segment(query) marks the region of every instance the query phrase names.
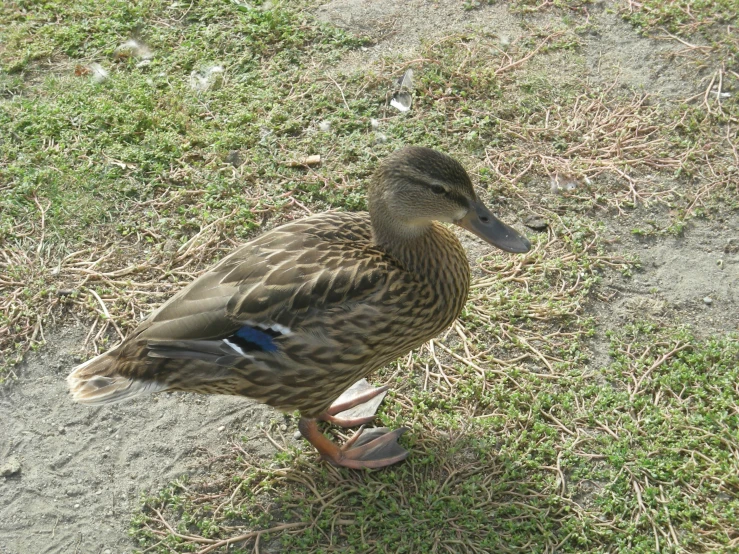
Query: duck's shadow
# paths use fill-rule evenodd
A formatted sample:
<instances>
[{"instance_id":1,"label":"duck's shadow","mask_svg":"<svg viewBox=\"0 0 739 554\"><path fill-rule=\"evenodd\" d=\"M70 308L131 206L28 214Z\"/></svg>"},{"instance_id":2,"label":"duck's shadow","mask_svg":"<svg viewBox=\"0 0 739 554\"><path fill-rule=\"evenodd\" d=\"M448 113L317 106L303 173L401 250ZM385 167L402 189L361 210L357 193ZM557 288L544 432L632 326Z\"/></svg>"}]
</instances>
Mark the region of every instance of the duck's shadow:
<instances>
[{"instance_id":1,"label":"duck's shadow","mask_svg":"<svg viewBox=\"0 0 739 554\"><path fill-rule=\"evenodd\" d=\"M432 551L435 544L456 552L473 551L550 551L567 539L572 501L562 495L551 470L539 468L515 454L499 450L494 441L476 431L451 433L437 429L423 433L411 431L403 441L411 455L400 464L377 470L356 470L334 467L322 461L310 446L290 448L279 454L273 464L265 466L264 459L250 455L248 445L234 444L234 456L215 472L221 476L218 481L187 484L193 505L202 505L202 498L216 493L230 502L230 510L222 506L215 513L216 519L228 512L239 517L217 520L220 525L234 526L236 535L255 529L254 522L267 514L265 529L275 528L275 522L296 524L272 535L276 545L297 544L305 540L319 540L328 550L334 543L357 547L371 543L380 551L394 551L403 544L412 545L420 551ZM201 513L203 519L213 519L214 512ZM197 523L191 521L193 532L197 532Z\"/></svg>"}]
</instances>

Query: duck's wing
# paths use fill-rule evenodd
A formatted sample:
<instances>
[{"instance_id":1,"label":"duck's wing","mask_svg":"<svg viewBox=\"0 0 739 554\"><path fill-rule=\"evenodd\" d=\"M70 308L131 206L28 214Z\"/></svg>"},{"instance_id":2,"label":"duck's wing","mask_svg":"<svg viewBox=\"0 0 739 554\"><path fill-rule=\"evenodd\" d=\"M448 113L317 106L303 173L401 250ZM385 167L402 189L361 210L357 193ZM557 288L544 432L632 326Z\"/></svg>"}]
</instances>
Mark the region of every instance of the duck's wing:
<instances>
[{"instance_id":1,"label":"duck's wing","mask_svg":"<svg viewBox=\"0 0 739 554\"><path fill-rule=\"evenodd\" d=\"M392 359L426 339L433 314L419 322L415 308L434 296L429 285L418 281L384 253L372 246L370 225L366 216L347 214L324 214L270 231L231 254L155 311L122 345L76 368L68 378L74 400L92 404L115 402L141 393L165 390L186 390L211 393L241 394L255 398L281 409L320 413L351 384L372 369Z\"/></svg>"},{"instance_id":2,"label":"duck's wing","mask_svg":"<svg viewBox=\"0 0 739 554\"><path fill-rule=\"evenodd\" d=\"M135 343L146 346L148 358L196 359L222 366L235 366L243 359L272 354L276 356L288 345L315 343L319 349L332 333L325 329L358 320L363 324L380 316L385 307L375 302L387 295L389 284L399 270L385 255L370 244L368 222L342 214L326 214L274 230L237 250L170 300L148 319L136 334Z\"/></svg>"}]
</instances>

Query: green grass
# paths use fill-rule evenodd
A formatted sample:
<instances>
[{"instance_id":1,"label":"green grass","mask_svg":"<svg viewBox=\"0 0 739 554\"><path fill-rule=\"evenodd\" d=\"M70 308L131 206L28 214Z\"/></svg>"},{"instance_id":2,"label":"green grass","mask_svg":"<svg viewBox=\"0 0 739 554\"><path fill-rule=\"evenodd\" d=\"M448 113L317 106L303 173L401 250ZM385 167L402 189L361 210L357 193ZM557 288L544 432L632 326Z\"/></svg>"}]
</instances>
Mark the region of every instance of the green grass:
<instances>
[{"instance_id":1,"label":"green grass","mask_svg":"<svg viewBox=\"0 0 739 554\"><path fill-rule=\"evenodd\" d=\"M581 2L515 3L526 27L524 38L508 45L482 31L427 42L414 63L392 55L344 74L342 56L370 42L314 20L304 2L105 2L5 2L0 11L0 380L8 378L28 348L41 346L46 327L73 314L91 325L90 340L99 349L115 342L148 312L235 245L280 222L330 208L364 210L366 182L378 160L405 143L422 144L450 152L467 166L481 193L507 221L535 212L549 222L549 234L533 234L535 250L524 258L491 253L476 262L472 299L452 331L379 373L377 378L394 386L377 423L412 428L402 441L413 453L404 464L379 472L336 470L317 461L313 450L288 449L267 465L236 445L232 456L194 482L172 484L145 501L132 526L136 546L152 552L197 551L248 532L277 528L259 540L287 552L728 552L737 548L737 336L698 338L690 330L646 322L611 333L607 345L597 339L604 323L593 316L603 274L636 268L634 256L613 252L604 239L606 216L628 219L646 204L664 213L658 229L646 222L627 223L636 235L680 234L690 218L737 210L736 100L659 99L587 80L582 31L590 4ZM691 9L697 25L678 19L686 3L648 1L626 16L645 33L658 34L662 26L686 40L697 40L711 25L735 22L727 3L706 3ZM711 69L724 62L723 84L736 87L733 42L722 39L690 54ZM386 104L393 81L410 65L416 85L412 112L400 114ZM117 47L136 35L155 53L149 62L116 56ZM191 73L221 65L223 81L205 91L191 88ZM566 176L578 184L574 192L552 194L550 181ZM97 84L86 68L95 61L111 74ZM289 164L315 153L323 158L320 166L299 167ZM594 366L593 351L609 349L608 364ZM253 536L228 552L252 552Z\"/></svg>"},{"instance_id":2,"label":"green grass","mask_svg":"<svg viewBox=\"0 0 739 554\"><path fill-rule=\"evenodd\" d=\"M162 538L151 532L156 510L179 522L181 534L196 531L203 537L221 537L227 525L268 529L285 520L297 526L277 542L288 552L420 552L445 551L484 552L601 552L654 552L659 550L701 552L730 552L736 547L739 500L739 422L737 380L739 344L736 336L699 340L686 329L637 324L609 337L613 363L588 376L572 372L554 381L512 371L508 377L516 380L516 388L502 376L476 377L476 387L485 382L490 389L472 400L462 386L450 396L417 394L408 396L415 406L412 435L407 441L414 456L398 468L368 473L337 470L314 463L312 454L292 449L268 469L242 451L220 474L237 476L184 487L176 483L146 503L144 514L135 521L136 534L143 545ZM210 518L218 504L207 501L214 489L222 492L231 502L215 519ZM187 550L189 542L169 536L160 547ZM480 413L464 413L473 405Z\"/></svg>"},{"instance_id":3,"label":"green grass","mask_svg":"<svg viewBox=\"0 0 739 554\"><path fill-rule=\"evenodd\" d=\"M0 203L0 242L10 246L5 281L20 288L12 292L13 309L0 316L0 349L7 361L18 361L32 339L39 339L37 314L75 299L56 297L57 290L80 290L79 259L68 255L87 249L87 259L97 259L108 249L142 269L135 272L175 275L188 260L173 260L162 247L175 251L201 229L220 221L217 232L228 224L230 238L245 239L264 222L295 205L294 200L311 202L316 210L332 206L356 209L363 206L363 195L342 188L331 192L311 173L288 167L285 162L312 153L314 140L293 141L288 151L281 151L282 141L304 133L325 110L335 106L325 83L307 82L297 92L316 95L316 104L303 111L300 101L285 102L284 92L296 69L310 67L306 50L328 62L362 41L335 30L303 23L302 15L294 11L249 9L225 2L193 11L184 6L172 12L171 3L151 3L134 13L114 2L102 9L83 4L70 11L50 2L10 21L2 39L9 45L2 54L0 125L5 131L0 145L0 183L6 183ZM116 59L113 53L145 19L162 12L178 18L179 25L150 25L145 39L156 55L142 68L136 59ZM225 61L227 77L223 87L199 93L190 87L190 71ZM127 282L109 283L97 293L116 295L113 313L124 306L148 311L145 298L120 300L118 289L131 287ZM98 84L77 69L96 59L110 71L110 79ZM246 163L237 170L225 160L236 150ZM45 25L59 13L65 13L60 25ZM205 255L207 261L219 254L216 248ZM5 6L5 16L14 15L13 6ZM102 16L111 11L121 22ZM327 137L315 146L321 148L331 140ZM229 33L213 32L228 26ZM38 219L44 211L43 230ZM119 321L125 331L129 322Z\"/></svg>"},{"instance_id":4,"label":"green grass","mask_svg":"<svg viewBox=\"0 0 739 554\"><path fill-rule=\"evenodd\" d=\"M647 0L636 6L632 5L629 9L623 8L624 12L633 23L646 29L665 28L670 31L683 34L694 34L698 31L709 31L710 26L714 28L734 24L739 16L736 9L736 3L732 0L698 0L694 1L680 0L675 0L667 2L655 0Z\"/></svg>"}]
</instances>

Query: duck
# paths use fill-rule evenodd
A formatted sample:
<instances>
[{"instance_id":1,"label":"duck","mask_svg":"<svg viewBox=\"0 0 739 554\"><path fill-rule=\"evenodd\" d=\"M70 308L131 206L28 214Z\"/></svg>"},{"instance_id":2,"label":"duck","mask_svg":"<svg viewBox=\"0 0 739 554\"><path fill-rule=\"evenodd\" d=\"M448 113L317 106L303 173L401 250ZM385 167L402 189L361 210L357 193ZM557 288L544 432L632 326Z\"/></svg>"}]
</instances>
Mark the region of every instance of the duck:
<instances>
[{"instance_id":1,"label":"duck","mask_svg":"<svg viewBox=\"0 0 739 554\"><path fill-rule=\"evenodd\" d=\"M364 428L372 421L389 387L370 386L366 376L432 339L456 321L467 299L470 283L470 266L462 244L448 224L460 226L497 248L510 253L526 253L531 247L528 239L493 215L479 198L463 165L448 155L426 147L410 146L394 151L379 164L368 184L368 212L329 211L290 222L264 233L232 252L157 309L118 345L73 369L67 379L73 401L98 406L150 393L173 391L246 396L285 413L300 412L298 430L326 462L354 469L380 468L400 462L410 454L397 441L409 429ZM324 436L318 423L322 421L344 427L363 426L341 446Z\"/></svg>"}]
</instances>

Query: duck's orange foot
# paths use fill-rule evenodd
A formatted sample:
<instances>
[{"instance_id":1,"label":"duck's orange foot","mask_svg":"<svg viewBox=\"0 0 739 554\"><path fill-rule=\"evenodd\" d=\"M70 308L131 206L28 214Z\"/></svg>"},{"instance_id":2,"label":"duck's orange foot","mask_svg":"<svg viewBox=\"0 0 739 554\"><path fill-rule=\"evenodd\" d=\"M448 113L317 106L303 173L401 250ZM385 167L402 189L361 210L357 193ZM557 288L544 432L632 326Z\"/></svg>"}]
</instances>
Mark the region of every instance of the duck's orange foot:
<instances>
[{"instance_id":1,"label":"duck's orange foot","mask_svg":"<svg viewBox=\"0 0 739 554\"><path fill-rule=\"evenodd\" d=\"M410 453L397 443L398 438L409 429L403 428L391 431L387 428L360 429L347 443L340 448L324 436L320 431L315 420L302 418L299 423L299 428L302 435L315 446L323 458L334 465L356 469L385 467L401 461L407 457Z\"/></svg>"},{"instance_id":2,"label":"duck's orange foot","mask_svg":"<svg viewBox=\"0 0 739 554\"><path fill-rule=\"evenodd\" d=\"M351 427L369 423L374 419L376 412L390 387L386 386L376 388L371 386L366 379L361 379L344 392L319 419L344 427Z\"/></svg>"}]
</instances>

